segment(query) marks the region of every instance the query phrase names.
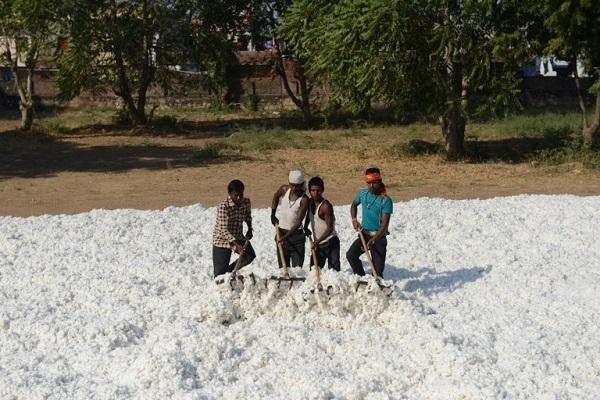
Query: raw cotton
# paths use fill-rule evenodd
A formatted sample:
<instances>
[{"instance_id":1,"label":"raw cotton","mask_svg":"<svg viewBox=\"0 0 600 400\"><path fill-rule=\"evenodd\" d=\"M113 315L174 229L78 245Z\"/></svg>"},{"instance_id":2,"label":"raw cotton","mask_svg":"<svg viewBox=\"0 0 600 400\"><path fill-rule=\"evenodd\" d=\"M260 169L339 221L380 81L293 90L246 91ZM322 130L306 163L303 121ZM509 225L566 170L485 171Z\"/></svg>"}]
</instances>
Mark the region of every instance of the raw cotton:
<instances>
[{"instance_id":1,"label":"raw cotton","mask_svg":"<svg viewBox=\"0 0 600 400\"><path fill-rule=\"evenodd\" d=\"M395 290L389 298L373 285L355 292L356 279L343 255L356 236L351 227L348 206L334 207L342 246L342 272L323 271L322 284L336 288L334 296L313 292L313 274L307 270L290 272L308 277L306 281L289 289L271 285L265 289L249 285L237 291L213 282L210 238L216 210L198 205L154 211L124 210L95 210L84 214L0 219L0 399L401 399L521 399L530 398L597 399L600 393L600 197L550 196L522 196L484 200L455 201L425 198L393 205L385 277ZM279 273L268 209L253 210L257 259L242 271L264 277Z\"/></svg>"}]
</instances>

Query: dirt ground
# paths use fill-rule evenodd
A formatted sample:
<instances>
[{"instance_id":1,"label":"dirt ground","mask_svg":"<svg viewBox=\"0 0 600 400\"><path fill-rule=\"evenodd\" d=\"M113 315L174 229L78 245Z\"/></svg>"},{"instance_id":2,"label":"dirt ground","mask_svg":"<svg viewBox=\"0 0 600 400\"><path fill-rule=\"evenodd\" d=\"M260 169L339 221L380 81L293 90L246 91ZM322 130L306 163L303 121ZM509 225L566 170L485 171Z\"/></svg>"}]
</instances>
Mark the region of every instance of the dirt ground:
<instances>
[{"instance_id":1,"label":"dirt ground","mask_svg":"<svg viewBox=\"0 0 600 400\"><path fill-rule=\"evenodd\" d=\"M124 208L155 209L199 203L207 207L213 206L226 197L226 186L229 180L237 178L245 182L247 196L251 198L254 207L269 207L272 195L279 185L285 183L289 169L302 168L307 176L320 175L325 179L326 187L325 195L335 204L349 204L357 190L362 187L362 170L376 164L382 169L388 192L395 202L422 197L439 197L455 199L484 198L522 194L555 194L600 195L600 173L586 170L579 164L562 165L558 167L537 167L530 164L486 163L447 163L439 155L409 159L365 157L344 149L336 150L292 149L267 151L259 154L194 161L194 153L211 139L200 137L144 137L114 134L80 134L53 140L4 140L0 152L0 215L25 217L46 214L72 214L99 208L108 209Z\"/></svg>"}]
</instances>

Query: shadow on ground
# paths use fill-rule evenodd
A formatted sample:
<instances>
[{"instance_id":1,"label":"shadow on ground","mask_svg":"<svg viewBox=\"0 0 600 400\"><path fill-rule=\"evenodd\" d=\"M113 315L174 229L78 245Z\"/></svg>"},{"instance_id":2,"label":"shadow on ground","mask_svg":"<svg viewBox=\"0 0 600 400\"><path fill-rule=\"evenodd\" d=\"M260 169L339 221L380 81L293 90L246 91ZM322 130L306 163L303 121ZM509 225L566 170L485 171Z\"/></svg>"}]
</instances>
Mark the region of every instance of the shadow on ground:
<instances>
[{"instance_id":1,"label":"shadow on ground","mask_svg":"<svg viewBox=\"0 0 600 400\"><path fill-rule=\"evenodd\" d=\"M476 163L499 162L518 163L527 162L533 159L544 151L555 150L572 145L573 139L568 136L570 132L557 130L558 131L546 131L542 137L526 137L510 138L494 140L465 141L465 154L461 160L470 163ZM417 156L431 154L444 154L444 146L440 143L432 143L417 139L413 139L401 146L401 153L414 157Z\"/></svg>"},{"instance_id":2,"label":"shadow on ground","mask_svg":"<svg viewBox=\"0 0 600 400\"><path fill-rule=\"evenodd\" d=\"M423 267L416 270L408 270L390 265L386 265L385 270L385 279L389 279L395 282L405 282L403 290L407 292L418 292L428 296L444 292L452 292L463 287L464 285L475 281L482 278L490 272L492 267L479 267L463 268L451 271L446 271L438 272L434 267Z\"/></svg>"},{"instance_id":3,"label":"shadow on ground","mask_svg":"<svg viewBox=\"0 0 600 400\"><path fill-rule=\"evenodd\" d=\"M567 145L570 140L567 135L560 132L554 134L548 134L543 137L537 138L530 137L516 138L510 138L498 140L472 141L466 143L466 161L475 163L497 161L516 163L526 162L532 159L542 151L558 149Z\"/></svg>"},{"instance_id":4,"label":"shadow on ground","mask_svg":"<svg viewBox=\"0 0 600 400\"><path fill-rule=\"evenodd\" d=\"M145 126L139 127L117 124L92 124L70 129L61 129L59 133L63 136L73 138L103 136L121 136L125 135L143 137L178 137L190 139L217 138L223 138L237 132L258 127L266 130L278 128L289 129L311 129L299 118L283 118L279 117L269 118L263 117L261 118L239 118L227 120L207 121L198 121L182 120L174 121L170 118L159 118Z\"/></svg>"},{"instance_id":5,"label":"shadow on ground","mask_svg":"<svg viewBox=\"0 0 600 400\"><path fill-rule=\"evenodd\" d=\"M20 133L2 133L0 137L0 180L16 177L49 177L61 172L87 172L120 173L135 169L162 170L183 167L196 167L242 160L243 156L219 154L218 149L190 146L165 146L153 144L84 146L74 142L63 141L39 134L33 137L25 137Z\"/></svg>"}]
</instances>

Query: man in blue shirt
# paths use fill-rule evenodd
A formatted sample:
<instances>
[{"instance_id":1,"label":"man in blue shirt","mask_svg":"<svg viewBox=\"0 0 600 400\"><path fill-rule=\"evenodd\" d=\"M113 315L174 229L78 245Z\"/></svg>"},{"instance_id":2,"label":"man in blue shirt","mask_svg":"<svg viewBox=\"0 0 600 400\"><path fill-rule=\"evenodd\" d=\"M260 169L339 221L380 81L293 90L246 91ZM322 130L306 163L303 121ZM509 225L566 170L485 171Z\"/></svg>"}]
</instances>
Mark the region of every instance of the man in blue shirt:
<instances>
[{"instance_id":1,"label":"man in blue shirt","mask_svg":"<svg viewBox=\"0 0 600 400\"><path fill-rule=\"evenodd\" d=\"M393 203L390 197L386 193L386 188L382 181L379 168L368 168L365 173L365 181L368 187L360 191L356 196L351 206L350 212L354 229L362 231L367 241L367 247L370 251L377 276L382 277L385 264L388 228L391 215L393 211ZM359 257L366 251L364 250L360 238L356 239L347 252L346 257L353 270L353 272L361 276L366 275ZM362 224L357 221L357 209L359 204L362 205Z\"/></svg>"}]
</instances>

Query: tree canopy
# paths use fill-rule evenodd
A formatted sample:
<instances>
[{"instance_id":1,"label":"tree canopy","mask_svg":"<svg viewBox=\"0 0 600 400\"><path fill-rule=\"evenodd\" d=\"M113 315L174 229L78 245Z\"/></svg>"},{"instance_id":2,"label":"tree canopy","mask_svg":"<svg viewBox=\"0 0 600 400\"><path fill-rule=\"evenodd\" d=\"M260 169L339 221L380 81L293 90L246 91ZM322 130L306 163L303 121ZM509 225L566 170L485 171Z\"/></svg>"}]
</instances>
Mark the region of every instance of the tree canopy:
<instances>
[{"instance_id":1,"label":"tree canopy","mask_svg":"<svg viewBox=\"0 0 600 400\"><path fill-rule=\"evenodd\" d=\"M71 33L71 44L59 59L58 85L63 95L68 98L75 96L85 89L98 91L110 88L121 98L134 124L145 124L147 120L145 108L147 92L151 84L158 81L165 87L175 78L178 65L193 64L201 77L213 77L223 73L226 60L231 51L229 39L237 32L240 15L245 5L245 1L205 0L130 0L126 1L108 0L72 0L69 5L69 12L66 22Z\"/></svg>"},{"instance_id":2,"label":"tree canopy","mask_svg":"<svg viewBox=\"0 0 600 400\"><path fill-rule=\"evenodd\" d=\"M599 142L600 130L600 8L596 2L591 0L550 0L545 3L547 16L546 23L550 37L546 51L551 54L555 54L572 61L574 66L577 60L582 61L586 72L591 76L594 81L590 91L596 95L593 121L588 123L587 109L586 104L580 94L579 104L582 112L582 128L584 147L591 147ZM576 67L574 70L578 91L580 90Z\"/></svg>"},{"instance_id":3,"label":"tree canopy","mask_svg":"<svg viewBox=\"0 0 600 400\"><path fill-rule=\"evenodd\" d=\"M0 62L9 66L15 79L15 84L20 100L19 105L21 113L21 128L28 131L32 126L33 118L33 101L35 92L33 76L41 54L53 57L56 50L57 38L61 30L58 21L62 5L59 0L0 0ZM24 71L19 67L24 64Z\"/></svg>"},{"instance_id":4,"label":"tree canopy","mask_svg":"<svg viewBox=\"0 0 600 400\"><path fill-rule=\"evenodd\" d=\"M439 117L449 157L456 158L463 152L464 130L467 118L471 115L489 111L500 112L515 104L517 92L516 64L530 56L527 33L528 28L520 18L528 11L519 7L516 1L445 0L408 1L402 0L298 0L293 3L285 18L282 31L294 49L306 59L308 71L313 78L331 83L335 96L358 110L369 107L371 100L382 100L395 107L403 113L418 113Z\"/></svg>"}]
</instances>

